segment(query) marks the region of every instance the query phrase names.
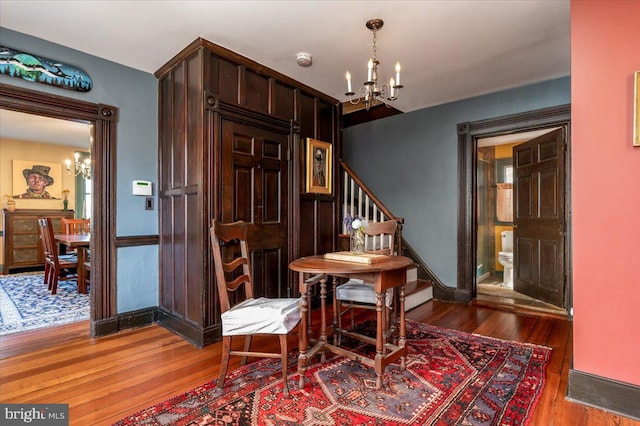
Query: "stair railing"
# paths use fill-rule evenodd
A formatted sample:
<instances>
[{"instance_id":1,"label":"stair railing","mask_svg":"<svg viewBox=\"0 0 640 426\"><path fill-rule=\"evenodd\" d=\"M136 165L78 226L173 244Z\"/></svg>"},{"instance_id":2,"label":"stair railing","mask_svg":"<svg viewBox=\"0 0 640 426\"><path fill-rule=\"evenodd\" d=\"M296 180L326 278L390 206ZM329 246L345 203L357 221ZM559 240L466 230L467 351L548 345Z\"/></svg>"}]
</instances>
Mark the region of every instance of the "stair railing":
<instances>
[{"instance_id":1,"label":"stair railing","mask_svg":"<svg viewBox=\"0 0 640 426\"><path fill-rule=\"evenodd\" d=\"M342 191L341 218L347 215L355 216L359 216L365 219L369 222L380 222L388 220L395 220L398 224L395 240L395 253L402 256L402 226L404 222L403 218L393 215L390 211L373 193L352 170L340 159L340 164L342 171ZM371 236L365 235L365 248L370 249L381 248L382 242L381 236ZM349 234L343 222L342 225L342 231L343 235Z\"/></svg>"}]
</instances>

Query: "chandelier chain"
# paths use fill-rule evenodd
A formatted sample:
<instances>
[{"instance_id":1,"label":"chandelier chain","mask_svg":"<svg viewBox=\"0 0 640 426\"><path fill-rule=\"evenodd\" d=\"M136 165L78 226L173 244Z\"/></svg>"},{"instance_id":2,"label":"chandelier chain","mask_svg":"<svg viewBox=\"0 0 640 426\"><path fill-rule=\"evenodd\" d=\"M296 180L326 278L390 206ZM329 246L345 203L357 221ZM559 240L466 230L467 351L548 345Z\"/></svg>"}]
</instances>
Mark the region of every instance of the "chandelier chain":
<instances>
[{"instance_id":1,"label":"chandelier chain","mask_svg":"<svg viewBox=\"0 0 640 426\"><path fill-rule=\"evenodd\" d=\"M375 28L371 31L373 31L373 60L376 61L377 61L377 48L376 43L377 39L376 34L376 30Z\"/></svg>"}]
</instances>

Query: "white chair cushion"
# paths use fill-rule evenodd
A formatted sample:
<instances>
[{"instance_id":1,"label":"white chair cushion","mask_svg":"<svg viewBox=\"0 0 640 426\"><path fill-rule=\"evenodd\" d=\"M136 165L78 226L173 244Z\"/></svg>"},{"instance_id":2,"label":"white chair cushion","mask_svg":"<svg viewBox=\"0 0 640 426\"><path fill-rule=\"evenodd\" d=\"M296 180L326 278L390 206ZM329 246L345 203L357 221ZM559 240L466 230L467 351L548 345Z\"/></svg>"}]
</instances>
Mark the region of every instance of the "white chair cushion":
<instances>
[{"instance_id":1,"label":"white chair cushion","mask_svg":"<svg viewBox=\"0 0 640 426\"><path fill-rule=\"evenodd\" d=\"M359 303L376 304L377 300L373 285L358 279L349 279L347 282L336 287L336 298L341 301L350 301ZM390 308L392 301L393 289L388 289L386 293L386 306Z\"/></svg>"},{"instance_id":2,"label":"white chair cushion","mask_svg":"<svg viewBox=\"0 0 640 426\"><path fill-rule=\"evenodd\" d=\"M295 327L300 320L300 315L299 298L280 298L276 299L264 298L248 299L235 306L221 315L222 325L222 335L226 336L256 334L286 334Z\"/></svg>"}]
</instances>

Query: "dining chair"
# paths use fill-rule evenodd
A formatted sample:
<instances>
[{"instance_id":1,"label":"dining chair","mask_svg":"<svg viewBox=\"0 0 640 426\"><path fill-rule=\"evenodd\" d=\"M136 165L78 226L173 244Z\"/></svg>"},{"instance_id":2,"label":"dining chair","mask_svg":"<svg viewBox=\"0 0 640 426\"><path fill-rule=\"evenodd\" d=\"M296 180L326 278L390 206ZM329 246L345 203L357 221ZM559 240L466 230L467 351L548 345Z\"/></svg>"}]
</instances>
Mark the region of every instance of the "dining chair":
<instances>
[{"instance_id":1,"label":"dining chair","mask_svg":"<svg viewBox=\"0 0 640 426\"><path fill-rule=\"evenodd\" d=\"M62 218L62 228L64 233L69 234L86 234L90 233L90 219L82 219Z\"/></svg>"},{"instance_id":2,"label":"dining chair","mask_svg":"<svg viewBox=\"0 0 640 426\"><path fill-rule=\"evenodd\" d=\"M373 284L360 279L351 278L344 283L336 286L334 290L334 300L333 307L334 323L342 331L342 317L347 313L351 313L351 329L355 327L354 309L376 310L377 296ZM364 230L366 243L365 251L383 254L395 254L394 244L397 222L393 220L369 223ZM393 304L394 289L388 289L385 296L385 314L382 318L385 322L383 329L387 331L387 335L391 330L390 315ZM335 333L333 338L337 341L340 333Z\"/></svg>"},{"instance_id":3,"label":"dining chair","mask_svg":"<svg viewBox=\"0 0 640 426\"><path fill-rule=\"evenodd\" d=\"M87 289L89 288L91 281L91 261L85 261L82 268L78 266L78 284L79 292L83 293L87 293Z\"/></svg>"},{"instance_id":4,"label":"dining chair","mask_svg":"<svg viewBox=\"0 0 640 426\"><path fill-rule=\"evenodd\" d=\"M51 220L52 219L48 217L38 219L39 228L42 241L45 264L44 280L53 295L57 294L57 286L59 280L77 279L77 269L78 265L77 256L73 254L59 255L58 247L55 241L55 236Z\"/></svg>"},{"instance_id":5,"label":"dining chair","mask_svg":"<svg viewBox=\"0 0 640 426\"><path fill-rule=\"evenodd\" d=\"M282 377L285 396L289 393L287 381L288 355L287 335L293 330L300 321L300 313L299 298L254 298L253 282L247 237L248 229L247 224L241 221L227 224L220 223L214 219L210 231L221 314L223 349L217 388L222 390L228 367L230 354L243 356L241 362L244 366L249 356L281 359ZM250 351L252 335L279 335L281 353ZM231 341L234 336L245 336L244 349L241 351L231 350Z\"/></svg>"}]
</instances>

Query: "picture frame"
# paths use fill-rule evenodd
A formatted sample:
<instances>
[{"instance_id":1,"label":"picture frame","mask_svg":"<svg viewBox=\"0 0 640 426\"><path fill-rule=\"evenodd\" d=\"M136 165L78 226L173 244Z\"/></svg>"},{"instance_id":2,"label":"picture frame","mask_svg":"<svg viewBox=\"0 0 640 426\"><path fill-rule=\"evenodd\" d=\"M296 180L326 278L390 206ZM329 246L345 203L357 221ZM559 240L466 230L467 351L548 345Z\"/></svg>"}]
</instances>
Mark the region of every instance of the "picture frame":
<instances>
[{"instance_id":1,"label":"picture frame","mask_svg":"<svg viewBox=\"0 0 640 426\"><path fill-rule=\"evenodd\" d=\"M311 138L306 138L306 192L320 194L332 194L332 180L333 174L332 166L333 162L332 155L332 144Z\"/></svg>"},{"instance_id":2,"label":"picture frame","mask_svg":"<svg viewBox=\"0 0 640 426\"><path fill-rule=\"evenodd\" d=\"M17 160L13 159L12 162L13 173L12 174L13 190L12 195L14 199L45 200L58 200L62 199L62 168L60 164L39 161ZM40 187L42 194L40 195L29 191L30 187L29 178L29 174L36 174L42 177L44 187Z\"/></svg>"},{"instance_id":3,"label":"picture frame","mask_svg":"<svg viewBox=\"0 0 640 426\"><path fill-rule=\"evenodd\" d=\"M634 110L633 115L634 119L633 130L633 146L640 147L640 71L636 71L634 74Z\"/></svg>"}]
</instances>

